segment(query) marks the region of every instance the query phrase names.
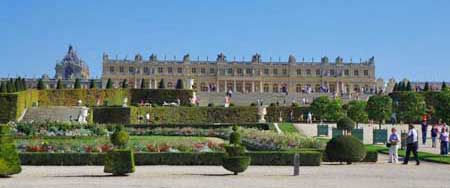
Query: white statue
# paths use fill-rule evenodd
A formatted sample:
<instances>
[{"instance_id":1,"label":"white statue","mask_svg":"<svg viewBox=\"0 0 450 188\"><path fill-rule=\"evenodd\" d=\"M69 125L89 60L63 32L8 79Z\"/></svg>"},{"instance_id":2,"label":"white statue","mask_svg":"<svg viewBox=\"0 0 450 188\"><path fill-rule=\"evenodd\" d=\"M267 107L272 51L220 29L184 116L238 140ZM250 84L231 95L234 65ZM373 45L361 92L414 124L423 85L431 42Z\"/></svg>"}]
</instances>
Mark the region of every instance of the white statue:
<instances>
[{"instance_id":1,"label":"white statue","mask_svg":"<svg viewBox=\"0 0 450 188\"><path fill-rule=\"evenodd\" d=\"M126 96L123 100L123 105L121 106L125 108L126 106L127 108L128 99Z\"/></svg>"},{"instance_id":2,"label":"white statue","mask_svg":"<svg viewBox=\"0 0 450 188\"><path fill-rule=\"evenodd\" d=\"M194 81L194 79L188 79L188 89L193 89Z\"/></svg>"},{"instance_id":3,"label":"white statue","mask_svg":"<svg viewBox=\"0 0 450 188\"><path fill-rule=\"evenodd\" d=\"M79 105L77 106L82 106L82 100L78 100L77 104Z\"/></svg>"},{"instance_id":4,"label":"white statue","mask_svg":"<svg viewBox=\"0 0 450 188\"><path fill-rule=\"evenodd\" d=\"M266 110L267 106L265 105L261 105L263 106L258 106L259 124L260 123L264 123L266 122L265 117L266 114L267 116L267 108Z\"/></svg>"},{"instance_id":5,"label":"white statue","mask_svg":"<svg viewBox=\"0 0 450 188\"><path fill-rule=\"evenodd\" d=\"M230 106L231 100L229 96L225 96L225 102L224 107L227 108Z\"/></svg>"},{"instance_id":6,"label":"white statue","mask_svg":"<svg viewBox=\"0 0 450 188\"><path fill-rule=\"evenodd\" d=\"M193 97L191 99L191 104L195 105L197 101L197 97L195 92L193 92Z\"/></svg>"},{"instance_id":7,"label":"white statue","mask_svg":"<svg viewBox=\"0 0 450 188\"><path fill-rule=\"evenodd\" d=\"M78 118L78 122L84 124L88 123L87 122L87 120L86 120L89 114L89 108L85 107L81 107L80 109L80 113Z\"/></svg>"}]
</instances>

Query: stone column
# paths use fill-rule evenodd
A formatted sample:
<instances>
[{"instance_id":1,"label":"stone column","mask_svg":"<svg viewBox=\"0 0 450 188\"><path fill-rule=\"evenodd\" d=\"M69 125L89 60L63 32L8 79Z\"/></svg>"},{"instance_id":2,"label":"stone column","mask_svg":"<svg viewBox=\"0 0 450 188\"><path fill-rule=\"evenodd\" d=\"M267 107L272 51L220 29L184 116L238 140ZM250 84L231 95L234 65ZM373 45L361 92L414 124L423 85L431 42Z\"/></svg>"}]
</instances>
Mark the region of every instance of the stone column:
<instances>
[{"instance_id":1,"label":"stone column","mask_svg":"<svg viewBox=\"0 0 450 188\"><path fill-rule=\"evenodd\" d=\"M233 92L234 92L238 91L236 89L237 87L236 80L233 80Z\"/></svg>"},{"instance_id":2,"label":"stone column","mask_svg":"<svg viewBox=\"0 0 450 188\"><path fill-rule=\"evenodd\" d=\"M228 92L227 84L227 80L224 80L224 88L225 92Z\"/></svg>"},{"instance_id":3,"label":"stone column","mask_svg":"<svg viewBox=\"0 0 450 188\"><path fill-rule=\"evenodd\" d=\"M244 93L248 92L246 90L246 84L244 79L242 82L242 92Z\"/></svg>"},{"instance_id":4,"label":"stone column","mask_svg":"<svg viewBox=\"0 0 450 188\"><path fill-rule=\"evenodd\" d=\"M220 88L219 90L220 86L219 88L220 81L218 80L217 79L216 86L216 92L219 93L220 91L219 92Z\"/></svg>"},{"instance_id":5,"label":"stone column","mask_svg":"<svg viewBox=\"0 0 450 188\"><path fill-rule=\"evenodd\" d=\"M262 81L259 81L260 89L259 87L260 91L258 92L263 93L263 85Z\"/></svg>"},{"instance_id":6,"label":"stone column","mask_svg":"<svg viewBox=\"0 0 450 188\"><path fill-rule=\"evenodd\" d=\"M251 88L252 86L251 91L253 94L255 91L255 84L253 80L251 83Z\"/></svg>"}]
</instances>

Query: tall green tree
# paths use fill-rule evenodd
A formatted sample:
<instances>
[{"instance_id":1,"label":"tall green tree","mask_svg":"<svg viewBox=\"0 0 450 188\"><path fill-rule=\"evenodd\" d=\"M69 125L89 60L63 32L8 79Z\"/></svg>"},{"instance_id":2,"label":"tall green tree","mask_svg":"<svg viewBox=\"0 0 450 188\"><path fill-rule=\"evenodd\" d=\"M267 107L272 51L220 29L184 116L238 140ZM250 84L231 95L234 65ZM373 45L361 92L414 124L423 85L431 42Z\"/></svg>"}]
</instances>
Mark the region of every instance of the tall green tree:
<instances>
[{"instance_id":1,"label":"tall green tree","mask_svg":"<svg viewBox=\"0 0 450 188\"><path fill-rule=\"evenodd\" d=\"M320 120L328 120L335 121L342 117L344 115L342 106L342 102L339 100L331 100L326 96L320 96L313 101L310 107L312 113Z\"/></svg>"},{"instance_id":2,"label":"tall green tree","mask_svg":"<svg viewBox=\"0 0 450 188\"><path fill-rule=\"evenodd\" d=\"M447 87L446 83L447 82L443 81L441 86L441 90L445 90Z\"/></svg>"},{"instance_id":3,"label":"tall green tree","mask_svg":"<svg viewBox=\"0 0 450 188\"><path fill-rule=\"evenodd\" d=\"M21 82L22 80L22 85L23 89L22 87L23 90L27 90L27 87L25 78L22 78Z\"/></svg>"},{"instance_id":4,"label":"tall green tree","mask_svg":"<svg viewBox=\"0 0 450 188\"><path fill-rule=\"evenodd\" d=\"M411 91L412 89L411 84L412 83L408 81L408 82L405 89L407 91Z\"/></svg>"},{"instance_id":5,"label":"tall green tree","mask_svg":"<svg viewBox=\"0 0 450 188\"><path fill-rule=\"evenodd\" d=\"M128 89L128 83L127 79L124 79L122 83L122 88L126 89L127 87Z\"/></svg>"},{"instance_id":6,"label":"tall green tree","mask_svg":"<svg viewBox=\"0 0 450 188\"><path fill-rule=\"evenodd\" d=\"M38 90L42 90L46 89L44 83L42 79L39 79L37 84L37 88Z\"/></svg>"},{"instance_id":7,"label":"tall green tree","mask_svg":"<svg viewBox=\"0 0 450 188\"><path fill-rule=\"evenodd\" d=\"M58 79L57 84L56 90L57 89L64 89L64 84L63 84L61 79Z\"/></svg>"},{"instance_id":8,"label":"tall green tree","mask_svg":"<svg viewBox=\"0 0 450 188\"><path fill-rule=\"evenodd\" d=\"M7 92L10 93L16 92L16 90L14 82L12 78L8 81L7 82L6 84L7 88Z\"/></svg>"},{"instance_id":9,"label":"tall green tree","mask_svg":"<svg viewBox=\"0 0 450 188\"><path fill-rule=\"evenodd\" d=\"M366 110L368 114L368 118L376 121L379 123L380 127L384 120L388 119L392 113L392 100L389 96L375 95L370 97L367 103L367 105Z\"/></svg>"},{"instance_id":10,"label":"tall green tree","mask_svg":"<svg viewBox=\"0 0 450 188\"><path fill-rule=\"evenodd\" d=\"M397 92L398 90L398 83L395 83L393 88L393 92Z\"/></svg>"},{"instance_id":11,"label":"tall green tree","mask_svg":"<svg viewBox=\"0 0 450 188\"><path fill-rule=\"evenodd\" d=\"M91 79L90 81L89 88L91 89L95 89L97 87L94 79Z\"/></svg>"},{"instance_id":12,"label":"tall green tree","mask_svg":"<svg viewBox=\"0 0 450 188\"><path fill-rule=\"evenodd\" d=\"M368 118L368 115L366 110L367 104L367 102L363 101L350 101L347 106L347 116L356 122L356 126L359 123L367 122Z\"/></svg>"},{"instance_id":13,"label":"tall green tree","mask_svg":"<svg viewBox=\"0 0 450 188\"><path fill-rule=\"evenodd\" d=\"M178 79L176 85L176 87L174 88L179 89L184 89L184 84L182 79Z\"/></svg>"},{"instance_id":14,"label":"tall green tree","mask_svg":"<svg viewBox=\"0 0 450 188\"><path fill-rule=\"evenodd\" d=\"M429 85L428 81L427 83L426 81L424 87L423 91L429 91L430 90Z\"/></svg>"},{"instance_id":15,"label":"tall green tree","mask_svg":"<svg viewBox=\"0 0 450 188\"><path fill-rule=\"evenodd\" d=\"M78 77L76 80L75 78L74 89L80 89L81 87L80 79Z\"/></svg>"},{"instance_id":16,"label":"tall green tree","mask_svg":"<svg viewBox=\"0 0 450 188\"><path fill-rule=\"evenodd\" d=\"M450 90L448 87L437 94L437 101L439 101L440 102L436 104L435 109L435 114L437 117L437 118L441 119L445 122L450 122Z\"/></svg>"},{"instance_id":17,"label":"tall green tree","mask_svg":"<svg viewBox=\"0 0 450 188\"><path fill-rule=\"evenodd\" d=\"M16 78L14 81L14 85L17 92L24 90L23 89L21 79L20 77Z\"/></svg>"},{"instance_id":18,"label":"tall green tree","mask_svg":"<svg viewBox=\"0 0 450 188\"><path fill-rule=\"evenodd\" d=\"M106 89L112 89L113 88L113 84L111 79L110 77L107 81L106 85Z\"/></svg>"},{"instance_id":19,"label":"tall green tree","mask_svg":"<svg viewBox=\"0 0 450 188\"><path fill-rule=\"evenodd\" d=\"M164 79L161 79L159 83L159 84L158 88L161 89L165 89L166 88L165 85Z\"/></svg>"},{"instance_id":20,"label":"tall green tree","mask_svg":"<svg viewBox=\"0 0 450 188\"><path fill-rule=\"evenodd\" d=\"M398 95L398 102L394 104L394 110L396 113L398 117L398 119L404 122L409 123L413 123L420 120L422 115L426 114L426 107L425 100L422 94L421 94L414 92L405 92Z\"/></svg>"},{"instance_id":21,"label":"tall green tree","mask_svg":"<svg viewBox=\"0 0 450 188\"><path fill-rule=\"evenodd\" d=\"M6 82L1 82L0 85L1 83L0 89L0 93L7 93L7 89Z\"/></svg>"}]
</instances>

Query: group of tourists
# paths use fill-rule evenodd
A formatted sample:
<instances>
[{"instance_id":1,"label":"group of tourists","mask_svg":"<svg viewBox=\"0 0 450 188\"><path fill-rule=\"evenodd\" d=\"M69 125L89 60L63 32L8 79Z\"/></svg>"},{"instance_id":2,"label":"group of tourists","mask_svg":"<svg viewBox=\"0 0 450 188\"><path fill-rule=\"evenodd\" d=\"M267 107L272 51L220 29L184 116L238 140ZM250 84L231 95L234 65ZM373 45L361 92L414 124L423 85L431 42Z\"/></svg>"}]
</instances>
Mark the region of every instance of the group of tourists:
<instances>
[{"instance_id":1,"label":"group of tourists","mask_svg":"<svg viewBox=\"0 0 450 188\"><path fill-rule=\"evenodd\" d=\"M438 139L440 142L440 155L448 155L449 141L449 134L448 129L446 124L439 121L439 123L432 126L431 131L432 148L436 148L436 144ZM419 140L418 133L413 124L408 124L408 131L406 135L406 154L402 164L408 164L412 152L416 165L420 165L418 154ZM391 129L391 133L388 139L389 155L389 163L395 163L399 162L398 155L398 150L400 145L401 139L395 127ZM422 144L425 145L427 140L428 124L426 119L421 122L422 138Z\"/></svg>"}]
</instances>

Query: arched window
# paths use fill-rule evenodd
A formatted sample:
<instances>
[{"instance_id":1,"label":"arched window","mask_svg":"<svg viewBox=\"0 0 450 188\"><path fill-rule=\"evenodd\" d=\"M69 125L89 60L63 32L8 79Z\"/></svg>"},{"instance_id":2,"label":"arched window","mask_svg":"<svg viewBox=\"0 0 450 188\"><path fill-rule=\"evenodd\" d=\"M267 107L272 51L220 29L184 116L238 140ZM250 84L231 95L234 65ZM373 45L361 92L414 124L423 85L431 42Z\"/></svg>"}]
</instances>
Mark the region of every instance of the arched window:
<instances>
[{"instance_id":1,"label":"arched window","mask_svg":"<svg viewBox=\"0 0 450 188\"><path fill-rule=\"evenodd\" d=\"M278 93L279 88L278 90L278 84L273 84L273 93Z\"/></svg>"},{"instance_id":2,"label":"arched window","mask_svg":"<svg viewBox=\"0 0 450 188\"><path fill-rule=\"evenodd\" d=\"M208 88L206 84L205 83L201 83L200 86L200 91L205 92L209 91L208 90Z\"/></svg>"},{"instance_id":3,"label":"arched window","mask_svg":"<svg viewBox=\"0 0 450 188\"><path fill-rule=\"evenodd\" d=\"M264 92L269 92L269 84L264 84L263 89Z\"/></svg>"},{"instance_id":4,"label":"arched window","mask_svg":"<svg viewBox=\"0 0 450 188\"><path fill-rule=\"evenodd\" d=\"M301 84L296 84L296 91L297 93L301 93L302 92L302 88Z\"/></svg>"}]
</instances>

